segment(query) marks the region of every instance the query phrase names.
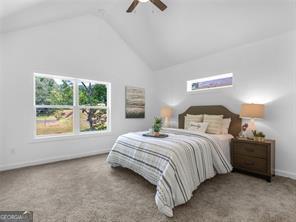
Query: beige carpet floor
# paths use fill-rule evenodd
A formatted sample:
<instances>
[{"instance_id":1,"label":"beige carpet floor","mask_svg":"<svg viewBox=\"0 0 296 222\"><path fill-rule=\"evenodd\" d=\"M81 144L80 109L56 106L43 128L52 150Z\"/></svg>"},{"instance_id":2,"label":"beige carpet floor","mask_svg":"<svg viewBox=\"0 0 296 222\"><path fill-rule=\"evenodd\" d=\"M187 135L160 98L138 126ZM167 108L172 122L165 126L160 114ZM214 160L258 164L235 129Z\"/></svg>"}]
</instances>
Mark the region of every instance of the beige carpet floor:
<instances>
[{"instance_id":1,"label":"beige carpet floor","mask_svg":"<svg viewBox=\"0 0 296 222\"><path fill-rule=\"evenodd\" d=\"M296 181L281 177L275 177L271 184L264 180L237 173L225 175L219 175L212 179L205 182L195 191L192 199L184 205L175 208L173 218L168 218L159 213L154 201L155 187L139 176L128 170L120 168L111 169L105 161L106 155L97 156L10 171L0 173L0 210L32 210L34 214L34 221L41 222L60 221L80 222L113 221L186 221L231 221L235 222L244 221L296 221Z\"/></svg>"}]
</instances>

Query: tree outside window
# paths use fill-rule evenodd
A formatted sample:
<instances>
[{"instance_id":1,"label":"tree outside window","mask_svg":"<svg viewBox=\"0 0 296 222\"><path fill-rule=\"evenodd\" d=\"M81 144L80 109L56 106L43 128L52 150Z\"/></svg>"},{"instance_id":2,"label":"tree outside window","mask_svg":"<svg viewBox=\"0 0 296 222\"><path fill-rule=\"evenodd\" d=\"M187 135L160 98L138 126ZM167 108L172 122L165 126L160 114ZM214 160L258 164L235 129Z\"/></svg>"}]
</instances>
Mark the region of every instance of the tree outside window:
<instances>
[{"instance_id":1,"label":"tree outside window","mask_svg":"<svg viewBox=\"0 0 296 222\"><path fill-rule=\"evenodd\" d=\"M109 98L110 83L104 83L96 81L86 80L56 76L39 74L34 74L35 88L36 136L48 136L68 134L78 134L90 132L100 132L109 130L109 115L110 111Z\"/></svg>"}]
</instances>

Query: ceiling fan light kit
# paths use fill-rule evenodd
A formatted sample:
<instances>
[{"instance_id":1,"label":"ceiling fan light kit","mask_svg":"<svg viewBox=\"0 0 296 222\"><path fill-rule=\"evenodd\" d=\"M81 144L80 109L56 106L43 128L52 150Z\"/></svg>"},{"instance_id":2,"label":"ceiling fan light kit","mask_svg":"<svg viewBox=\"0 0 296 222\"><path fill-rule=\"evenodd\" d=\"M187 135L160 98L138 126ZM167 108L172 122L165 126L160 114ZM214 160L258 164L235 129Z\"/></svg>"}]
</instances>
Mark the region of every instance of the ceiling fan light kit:
<instances>
[{"instance_id":1,"label":"ceiling fan light kit","mask_svg":"<svg viewBox=\"0 0 296 222\"><path fill-rule=\"evenodd\" d=\"M131 13L136 7L139 3L145 3L149 1L152 3L158 8L162 11L163 11L168 7L160 0L133 0L133 1L129 7L127 11L127 13Z\"/></svg>"}]
</instances>

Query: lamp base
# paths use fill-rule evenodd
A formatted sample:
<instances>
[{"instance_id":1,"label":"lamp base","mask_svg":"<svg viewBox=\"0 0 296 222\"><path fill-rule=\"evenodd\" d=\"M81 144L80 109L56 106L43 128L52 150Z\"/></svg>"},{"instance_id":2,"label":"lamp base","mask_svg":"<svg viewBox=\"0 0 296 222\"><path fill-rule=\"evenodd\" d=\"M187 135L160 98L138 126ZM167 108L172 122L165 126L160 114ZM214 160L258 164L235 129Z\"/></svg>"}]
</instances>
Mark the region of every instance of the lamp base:
<instances>
[{"instance_id":1,"label":"lamp base","mask_svg":"<svg viewBox=\"0 0 296 222\"><path fill-rule=\"evenodd\" d=\"M164 120L164 124L162 125L166 128L169 128L170 126L169 119L166 117Z\"/></svg>"},{"instance_id":2,"label":"lamp base","mask_svg":"<svg viewBox=\"0 0 296 222\"><path fill-rule=\"evenodd\" d=\"M254 138L253 131L256 130L256 124L254 119L251 119L248 123L248 127L246 131L246 135L248 138L252 138L252 139Z\"/></svg>"}]
</instances>

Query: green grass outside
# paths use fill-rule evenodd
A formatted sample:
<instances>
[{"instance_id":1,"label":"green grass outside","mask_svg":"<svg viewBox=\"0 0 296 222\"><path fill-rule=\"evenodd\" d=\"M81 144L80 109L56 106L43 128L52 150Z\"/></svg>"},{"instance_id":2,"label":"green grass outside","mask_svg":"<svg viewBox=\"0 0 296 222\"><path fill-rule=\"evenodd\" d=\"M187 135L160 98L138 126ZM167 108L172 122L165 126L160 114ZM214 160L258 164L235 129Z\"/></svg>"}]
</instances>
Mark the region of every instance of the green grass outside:
<instances>
[{"instance_id":1,"label":"green grass outside","mask_svg":"<svg viewBox=\"0 0 296 222\"><path fill-rule=\"evenodd\" d=\"M50 135L61 134L72 133L73 131L73 120L72 115L67 118L62 117L58 120L52 113L52 115L46 116L38 116L37 119L37 135ZM95 130L90 130L89 122L87 120L87 115L85 114L81 114L80 117L80 131L82 132L93 131ZM106 130L107 128L107 123L99 126L95 131L99 131Z\"/></svg>"}]
</instances>

